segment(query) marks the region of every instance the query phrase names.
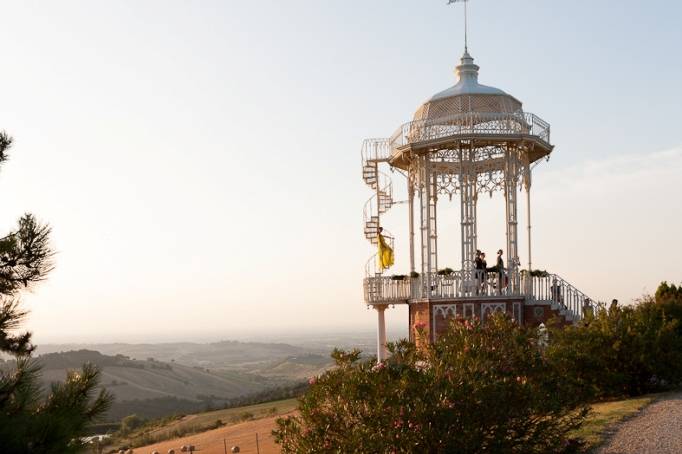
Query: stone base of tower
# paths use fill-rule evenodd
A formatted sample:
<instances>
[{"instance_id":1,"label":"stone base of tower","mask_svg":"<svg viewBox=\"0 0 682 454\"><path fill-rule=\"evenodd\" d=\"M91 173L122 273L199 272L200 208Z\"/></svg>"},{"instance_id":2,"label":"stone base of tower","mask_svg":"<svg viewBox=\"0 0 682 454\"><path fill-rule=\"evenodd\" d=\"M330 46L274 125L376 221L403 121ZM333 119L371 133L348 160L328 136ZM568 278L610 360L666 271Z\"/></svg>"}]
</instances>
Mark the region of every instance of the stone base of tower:
<instances>
[{"instance_id":1,"label":"stone base of tower","mask_svg":"<svg viewBox=\"0 0 682 454\"><path fill-rule=\"evenodd\" d=\"M553 308L550 303L526 301L525 297L492 298L478 300L474 299L432 300L414 300L409 303L409 326L410 340L420 345L426 342L434 342L438 336L446 331L452 320L477 318L485 321L492 314L498 312L505 313L525 326L536 327L556 317L561 325L566 325L572 323L557 309Z\"/></svg>"}]
</instances>

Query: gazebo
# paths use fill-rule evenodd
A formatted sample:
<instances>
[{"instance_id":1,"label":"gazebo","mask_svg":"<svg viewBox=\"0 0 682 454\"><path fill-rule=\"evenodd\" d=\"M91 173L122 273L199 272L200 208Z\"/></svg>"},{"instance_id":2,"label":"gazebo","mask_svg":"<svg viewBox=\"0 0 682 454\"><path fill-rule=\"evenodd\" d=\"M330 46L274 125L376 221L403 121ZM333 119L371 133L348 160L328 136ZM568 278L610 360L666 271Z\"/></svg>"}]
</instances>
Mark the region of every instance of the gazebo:
<instances>
[{"instance_id":1,"label":"gazebo","mask_svg":"<svg viewBox=\"0 0 682 454\"><path fill-rule=\"evenodd\" d=\"M554 148L550 141L550 125L535 114L523 111L521 101L501 90L478 83L479 68L466 50L456 71L458 80L455 85L436 94L418 108L412 121L400 126L390 138L364 140L361 153L363 181L375 192L364 206L364 235L373 244L377 245L383 215L395 205L392 180L382 167L406 176L409 236L410 276L389 276L377 264L374 255L368 262L363 286L365 303L378 311L378 358L384 360L386 337L384 313L389 305L408 304L410 336L414 340L417 327L423 329L432 342L446 328L450 319L479 317L484 321L493 312L506 312L519 323L534 326L557 316L562 323L572 323L580 319L592 300L556 274L533 271L531 259L531 187L533 166L548 158ZM505 200L506 247L504 268L489 272L475 268L477 249L477 203L479 195L501 192ZM457 270L439 270L438 220L439 198L459 199L461 234L461 268ZM524 192L526 197L527 268L522 270L518 250L519 220L517 214L519 195ZM415 242L415 198L418 204L419 242Z\"/></svg>"}]
</instances>

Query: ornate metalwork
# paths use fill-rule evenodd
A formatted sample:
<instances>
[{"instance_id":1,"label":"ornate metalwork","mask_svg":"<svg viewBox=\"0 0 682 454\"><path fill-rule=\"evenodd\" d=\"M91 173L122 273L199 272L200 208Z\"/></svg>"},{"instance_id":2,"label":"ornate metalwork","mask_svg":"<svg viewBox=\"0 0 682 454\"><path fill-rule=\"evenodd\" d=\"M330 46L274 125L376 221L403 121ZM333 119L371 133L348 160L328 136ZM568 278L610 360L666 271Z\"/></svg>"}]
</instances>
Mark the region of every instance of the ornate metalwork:
<instances>
[{"instance_id":1,"label":"ornate metalwork","mask_svg":"<svg viewBox=\"0 0 682 454\"><path fill-rule=\"evenodd\" d=\"M477 193L488 193L492 197L494 191L503 191L505 182L504 172L499 170L495 170L477 174Z\"/></svg>"},{"instance_id":2,"label":"ornate metalwork","mask_svg":"<svg viewBox=\"0 0 682 454\"><path fill-rule=\"evenodd\" d=\"M458 174L454 173L438 173L435 177L436 189L437 193L443 195L447 195L451 201L453 196L460 190L460 179Z\"/></svg>"},{"instance_id":3,"label":"ornate metalwork","mask_svg":"<svg viewBox=\"0 0 682 454\"><path fill-rule=\"evenodd\" d=\"M406 145L415 144L456 136L502 136L500 135L534 137L548 144L550 143L550 125L539 117L529 112L497 113L491 112L467 112L434 119L412 121L404 124L389 138L389 145L392 151Z\"/></svg>"}]
</instances>

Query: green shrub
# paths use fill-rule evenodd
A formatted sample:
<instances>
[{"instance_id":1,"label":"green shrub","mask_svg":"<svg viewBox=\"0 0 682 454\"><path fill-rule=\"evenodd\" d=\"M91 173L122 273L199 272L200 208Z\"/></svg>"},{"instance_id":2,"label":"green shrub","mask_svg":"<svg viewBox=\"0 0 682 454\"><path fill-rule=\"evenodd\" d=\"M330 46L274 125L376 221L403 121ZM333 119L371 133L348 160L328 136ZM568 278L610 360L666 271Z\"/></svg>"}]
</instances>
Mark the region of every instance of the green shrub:
<instances>
[{"instance_id":1,"label":"green shrub","mask_svg":"<svg viewBox=\"0 0 682 454\"><path fill-rule=\"evenodd\" d=\"M569 451L573 446L568 439L568 433L582 424L587 410L579 407L581 403L568 381L560 380L540 352L534 331L522 328L506 317L499 315L488 320L485 325L478 322L457 322L434 344L418 349L413 342L403 341L389 346L393 356L386 362L359 361L360 351L333 353L338 367L311 381L311 386L300 402L300 415L278 420L274 434L284 453L353 452L389 453L440 452L472 453L479 452L540 453Z\"/></svg>"},{"instance_id":2,"label":"green shrub","mask_svg":"<svg viewBox=\"0 0 682 454\"><path fill-rule=\"evenodd\" d=\"M250 412L246 411L241 413L240 412L239 419L242 421L248 421L254 419L254 414Z\"/></svg>"},{"instance_id":3,"label":"green shrub","mask_svg":"<svg viewBox=\"0 0 682 454\"><path fill-rule=\"evenodd\" d=\"M120 429L121 434L125 435L140 427L144 424L144 420L136 415L134 414L126 417L122 419Z\"/></svg>"},{"instance_id":4,"label":"green shrub","mask_svg":"<svg viewBox=\"0 0 682 454\"><path fill-rule=\"evenodd\" d=\"M623 307L613 304L607 309L603 306L579 325L562 328L555 326L550 328L550 343L546 351L548 361L579 389L584 396L601 398L628 395L632 396L664 389L682 383L682 336L679 319L669 315L675 311L682 314L682 299L675 302L668 300L664 304L651 297L646 297L633 306Z\"/></svg>"}]
</instances>

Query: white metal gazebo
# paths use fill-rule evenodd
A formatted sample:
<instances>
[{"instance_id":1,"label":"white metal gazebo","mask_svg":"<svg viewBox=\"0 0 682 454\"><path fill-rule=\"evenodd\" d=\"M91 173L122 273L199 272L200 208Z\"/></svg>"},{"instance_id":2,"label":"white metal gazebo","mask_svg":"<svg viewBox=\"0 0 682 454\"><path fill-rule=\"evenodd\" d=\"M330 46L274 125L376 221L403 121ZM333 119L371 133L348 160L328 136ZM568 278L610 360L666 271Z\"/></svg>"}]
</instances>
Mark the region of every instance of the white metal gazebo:
<instances>
[{"instance_id":1,"label":"white metal gazebo","mask_svg":"<svg viewBox=\"0 0 682 454\"><path fill-rule=\"evenodd\" d=\"M382 226L382 217L394 204L392 180L380 168L386 166L406 176L409 232L410 276L403 278L387 275L374 265L374 258L368 262L364 284L365 302L378 310L378 357L384 358L385 332L384 312L389 304L409 304L411 336L417 323L427 327L432 341L443 330L450 318L485 317L492 311L507 312L521 323L539 324L554 316L562 317L565 322L577 321L591 300L557 275L532 272L530 198L533 167L551 154L550 125L536 115L524 111L519 100L499 89L478 83L479 68L466 49L456 72L458 80L455 85L436 94L418 108L412 121L400 126L390 138L365 140L362 149L363 180L375 191L364 207L364 235L373 244L377 243L378 229ZM477 203L479 194L501 192L505 198L506 258L503 272L483 273L474 269L477 246ZM453 272L438 272L438 219L439 199L446 196L450 200L459 196L461 235L461 268ZM518 196L526 190L527 269L521 270L518 247ZM418 255L415 250L415 197L419 208Z\"/></svg>"}]
</instances>

